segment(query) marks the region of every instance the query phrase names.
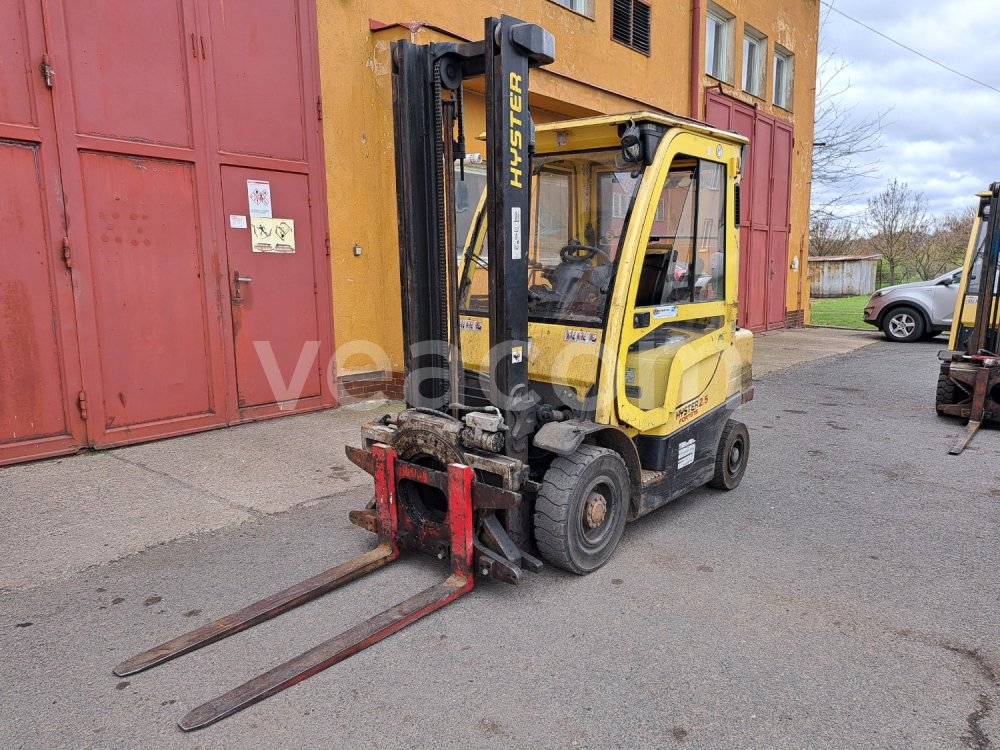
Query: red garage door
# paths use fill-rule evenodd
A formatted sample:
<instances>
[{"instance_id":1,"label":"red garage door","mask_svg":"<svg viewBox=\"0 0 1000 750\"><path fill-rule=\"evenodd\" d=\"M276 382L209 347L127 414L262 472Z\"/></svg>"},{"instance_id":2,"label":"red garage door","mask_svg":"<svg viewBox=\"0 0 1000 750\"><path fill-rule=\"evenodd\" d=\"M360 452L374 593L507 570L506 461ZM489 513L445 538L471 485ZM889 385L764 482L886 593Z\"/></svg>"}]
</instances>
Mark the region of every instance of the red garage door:
<instances>
[{"instance_id":1,"label":"red garage door","mask_svg":"<svg viewBox=\"0 0 1000 750\"><path fill-rule=\"evenodd\" d=\"M790 124L767 115L742 102L711 90L706 101L706 120L713 126L738 132L751 140L742 186L740 228L740 324L755 331L767 330L784 327L786 318L786 286L791 167L793 130Z\"/></svg>"},{"instance_id":2,"label":"red garage door","mask_svg":"<svg viewBox=\"0 0 1000 750\"><path fill-rule=\"evenodd\" d=\"M332 354L323 162L318 117L318 58L313 2L298 0L276 6L263 0L103 0L0 0L0 171L0 218L7 229L0 273L0 463L70 451L86 445L109 446L334 404L326 369ZM253 244L248 180L270 193L268 221L294 229L293 240L272 254ZM309 376L289 392L304 358Z\"/></svg>"}]
</instances>

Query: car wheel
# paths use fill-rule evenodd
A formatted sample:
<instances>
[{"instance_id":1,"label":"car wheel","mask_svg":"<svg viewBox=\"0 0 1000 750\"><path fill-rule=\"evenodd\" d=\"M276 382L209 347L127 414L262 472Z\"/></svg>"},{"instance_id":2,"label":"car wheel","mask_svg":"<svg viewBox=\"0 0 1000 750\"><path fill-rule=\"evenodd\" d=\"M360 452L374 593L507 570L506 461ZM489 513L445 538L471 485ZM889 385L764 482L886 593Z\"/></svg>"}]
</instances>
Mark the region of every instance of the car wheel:
<instances>
[{"instance_id":1,"label":"car wheel","mask_svg":"<svg viewBox=\"0 0 1000 750\"><path fill-rule=\"evenodd\" d=\"M630 495L629 476L624 462L618 454L610 450L590 445L581 445L573 454L556 457L545 474L535 501L534 524L535 541L542 557L554 566L581 575L589 573L607 562L622 536L627 519Z\"/></svg>"},{"instance_id":2,"label":"car wheel","mask_svg":"<svg viewBox=\"0 0 1000 750\"><path fill-rule=\"evenodd\" d=\"M887 313L881 325L885 336L888 340L896 342L910 342L918 340L924 335L925 326L922 314L912 307L902 306L894 309Z\"/></svg>"}]
</instances>

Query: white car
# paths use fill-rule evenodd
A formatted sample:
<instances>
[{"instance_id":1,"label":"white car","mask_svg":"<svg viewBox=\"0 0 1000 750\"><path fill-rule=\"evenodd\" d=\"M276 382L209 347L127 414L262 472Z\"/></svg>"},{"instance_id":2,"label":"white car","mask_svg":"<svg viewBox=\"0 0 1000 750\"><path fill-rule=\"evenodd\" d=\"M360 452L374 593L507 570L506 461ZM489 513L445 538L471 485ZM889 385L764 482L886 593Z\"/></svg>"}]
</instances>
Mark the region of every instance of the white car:
<instances>
[{"instance_id":1,"label":"white car","mask_svg":"<svg viewBox=\"0 0 1000 750\"><path fill-rule=\"evenodd\" d=\"M959 268L931 280L891 286L875 291L864 308L864 321L881 329L888 341L909 342L928 337L950 330L963 269Z\"/></svg>"}]
</instances>

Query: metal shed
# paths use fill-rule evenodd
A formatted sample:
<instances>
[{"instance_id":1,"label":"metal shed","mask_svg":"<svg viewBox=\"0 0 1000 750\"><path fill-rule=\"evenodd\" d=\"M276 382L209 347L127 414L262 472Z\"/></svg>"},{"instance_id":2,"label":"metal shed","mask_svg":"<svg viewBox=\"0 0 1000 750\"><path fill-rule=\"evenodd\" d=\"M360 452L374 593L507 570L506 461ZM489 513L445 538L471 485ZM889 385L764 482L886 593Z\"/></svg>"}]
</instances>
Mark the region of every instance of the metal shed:
<instances>
[{"instance_id":1,"label":"metal shed","mask_svg":"<svg viewBox=\"0 0 1000 750\"><path fill-rule=\"evenodd\" d=\"M808 258L808 274L811 296L815 298L853 296L870 294L875 291L879 254L863 256L821 256Z\"/></svg>"}]
</instances>

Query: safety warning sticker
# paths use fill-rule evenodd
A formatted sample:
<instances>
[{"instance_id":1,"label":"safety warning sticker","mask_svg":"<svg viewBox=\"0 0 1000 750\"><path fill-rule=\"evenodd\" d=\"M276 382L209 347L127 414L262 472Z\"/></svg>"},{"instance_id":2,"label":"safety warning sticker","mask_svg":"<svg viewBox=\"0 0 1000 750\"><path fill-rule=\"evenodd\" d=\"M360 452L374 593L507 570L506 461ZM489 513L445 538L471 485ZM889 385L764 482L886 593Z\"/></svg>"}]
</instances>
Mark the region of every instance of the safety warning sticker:
<instances>
[{"instance_id":1,"label":"safety warning sticker","mask_svg":"<svg viewBox=\"0 0 1000 750\"><path fill-rule=\"evenodd\" d=\"M247 185L249 208L249 213L252 218L272 218L272 212L271 191L269 182L265 181L251 180L247 180Z\"/></svg>"},{"instance_id":2,"label":"safety warning sticker","mask_svg":"<svg viewBox=\"0 0 1000 750\"><path fill-rule=\"evenodd\" d=\"M252 247L253 253L295 253L295 244L294 223L293 219L269 218L254 218L251 224Z\"/></svg>"}]
</instances>

